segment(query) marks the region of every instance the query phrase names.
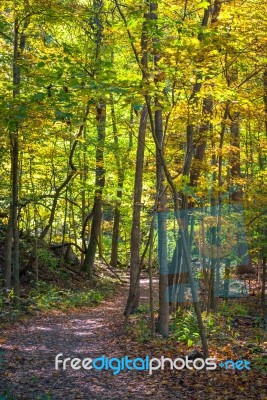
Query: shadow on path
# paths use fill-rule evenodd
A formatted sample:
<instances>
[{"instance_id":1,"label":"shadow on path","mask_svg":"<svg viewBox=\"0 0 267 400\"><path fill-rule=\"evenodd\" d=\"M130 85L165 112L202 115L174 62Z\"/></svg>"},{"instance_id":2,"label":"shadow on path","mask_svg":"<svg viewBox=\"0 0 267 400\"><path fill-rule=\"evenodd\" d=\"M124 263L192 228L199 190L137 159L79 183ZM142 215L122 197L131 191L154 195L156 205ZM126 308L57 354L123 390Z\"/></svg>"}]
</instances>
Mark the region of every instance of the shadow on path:
<instances>
[{"instance_id":1,"label":"shadow on path","mask_svg":"<svg viewBox=\"0 0 267 400\"><path fill-rule=\"evenodd\" d=\"M129 342L126 338L119 335L123 319L123 310L128 290L125 286L121 292L111 299L103 302L97 307L68 313L53 313L49 315L35 316L26 322L22 322L13 329L1 349L4 353L4 368L0 369L0 391L9 390L16 400L55 400L104 399L108 400L141 399L174 399L180 397L169 396L158 390L152 395L148 389L149 385L156 385L153 376L149 376L147 371L123 371L114 377L112 370L97 371L93 370L73 370L69 367L64 370L55 370L55 356L59 353L63 354L62 358L94 358L102 356L120 358L127 355L131 358L128 348ZM142 279L142 303L148 302L148 279ZM146 354L140 354L139 357L145 358ZM133 349L134 344L130 343Z\"/></svg>"}]
</instances>

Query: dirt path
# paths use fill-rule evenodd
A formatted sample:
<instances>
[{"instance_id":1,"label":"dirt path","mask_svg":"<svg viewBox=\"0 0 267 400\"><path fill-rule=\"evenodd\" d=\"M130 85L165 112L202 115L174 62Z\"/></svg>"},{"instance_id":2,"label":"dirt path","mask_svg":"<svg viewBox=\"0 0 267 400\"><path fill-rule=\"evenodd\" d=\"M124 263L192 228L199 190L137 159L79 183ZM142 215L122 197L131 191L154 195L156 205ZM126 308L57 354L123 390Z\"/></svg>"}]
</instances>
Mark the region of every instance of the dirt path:
<instances>
[{"instance_id":1,"label":"dirt path","mask_svg":"<svg viewBox=\"0 0 267 400\"><path fill-rule=\"evenodd\" d=\"M153 376L149 376L147 371L126 371L114 376L111 370L104 371L88 370L73 370L69 367L64 371L55 369L55 356L59 353L63 353L63 357L93 358L103 356L120 358L127 355L134 358L138 356L132 354L134 344L129 342L127 338L119 335L123 318L122 314L128 287L124 287L117 295L94 308L68 313L53 314L46 316L36 316L25 322L18 324L13 328L6 341L1 347L4 357L4 364L0 370L0 393L4 390L14 395L14 399L33 400L45 400L112 399L116 400L133 399L171 399L180 398L179 396L159 388ZM147 280L143 279L142 302L148 301ZM140 358L147 354L139 354Z\"/></svg>"},{"instance_id":2,"label":"dirt path","mask_svg":"<svg viewBox=\"0 0 267 400\"><path fill-rule=\"evenodd\" d=\"M125 370L114 376L112 370L74 370L69 367L65 370L55 370L55 358L58 353L62 353L64 358L94 358L103 356L121 358L127 356L131 359L138 358L167 356L173 359L185 353L180 345L174 341L171 345L158 337L155 344L132 342L130 335L120 336L123 317L123 308L128 290L125 286L110 299L96 307L67 313L53 313L33 317L26 321L18 323L0 335L0 400L125 400L130 399L139 400L143 399L164 400L186 399L195 400L267 400L266 373L253 370L247 372L218 369L214 371L195 371L183 370L179 371L157 370L150 376L147 371ZM148 303L148 279L142 279L141 304Z\"/></svg>"}]
</instances>

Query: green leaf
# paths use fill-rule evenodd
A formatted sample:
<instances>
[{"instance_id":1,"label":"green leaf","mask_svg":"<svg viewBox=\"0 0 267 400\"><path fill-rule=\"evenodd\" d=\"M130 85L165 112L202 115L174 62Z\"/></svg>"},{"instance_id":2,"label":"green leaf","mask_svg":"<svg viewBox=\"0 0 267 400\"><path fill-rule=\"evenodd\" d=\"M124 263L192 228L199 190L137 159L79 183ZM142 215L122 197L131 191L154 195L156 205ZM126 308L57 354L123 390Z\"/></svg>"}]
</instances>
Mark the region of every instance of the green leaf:
<instances>
[{"instance_id":1,"label":"green leaf","mask_svg":"<svg viewBox=\"0 0 267 400\"><path fill-rule=\"evenodd\" d=\"M188 347L190 347L194 344L193 343L192 339L188 339L187 344Z\"/></svg>"},{"instance_id":2,"label":"green leaf","mask_svg":"<svg viewBox=\"0 0 267 400\"><path fill-rule=\"evenodd\" d=\"M36 64L37 68L41 68L45 66L45 63L42 61L41 61Z\"/></svg>"},{"instance_id":3,"label":"green leaf","mask_svg":"<svg viewBox=\"0 0 267 400\"><path fill-rule=\"evenodd\" d=\"M209 7L210 6L210 2L205 0L203 1L199 4L199 7L205 9Z\"/></svg>"},{"instance_id":4,"label":"green leaf","mask_svg":"<svg viewBox=\"0 0 267 400\"><path fill-rule=\"evenodd\" d=\"M32 99L36 102L37 101L41 101L45 99L46 95L44 92L39 92L35 94L34 94Z\"/></svg>"}]
</instances>

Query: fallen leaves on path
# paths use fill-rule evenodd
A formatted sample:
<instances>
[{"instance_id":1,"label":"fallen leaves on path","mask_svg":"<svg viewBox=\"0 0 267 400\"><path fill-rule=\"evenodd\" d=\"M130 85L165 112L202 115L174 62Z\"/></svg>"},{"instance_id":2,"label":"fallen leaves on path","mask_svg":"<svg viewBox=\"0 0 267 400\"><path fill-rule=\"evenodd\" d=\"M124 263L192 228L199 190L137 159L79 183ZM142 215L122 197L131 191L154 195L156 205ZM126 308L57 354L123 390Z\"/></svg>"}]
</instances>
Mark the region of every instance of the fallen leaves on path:
<instances>
[{"instance_id":1,"label":"fallen leaves on path","mask_svg":"<svg viewBox=\"0 0 267 400\"><path fill-rule=\"evenodd\" d=\"M100 399L111 400L144 399L169 400L182 399L211 400L215 399L236 400L242 399L251 400L255 399L266 400L267 394L266 377L254 371L227 371L219 369L212 371L191 371L187 370L175 371L165 370L156 371L150 376L147 371L123 371L116 375L110 370L99 371L93 370L55 370L55 355L62 352L64 357L93 358L103 356L120 358L128 355L131 359L148 355L156 357L164 356L173 358L182 357L185 349L173 341L166 341L158 339L150 343L139 343L135 341L130 341L128 336L121 336L120 332L123 319L123 308L128 287L124 287L119 294L94 308L67 312L56 312L48 314L40 314L16 324L6 330L0 343L1 347L0 360L0 391L7 394L0 399L31 400L93 400Z\"/></svg>"}]
</instances>

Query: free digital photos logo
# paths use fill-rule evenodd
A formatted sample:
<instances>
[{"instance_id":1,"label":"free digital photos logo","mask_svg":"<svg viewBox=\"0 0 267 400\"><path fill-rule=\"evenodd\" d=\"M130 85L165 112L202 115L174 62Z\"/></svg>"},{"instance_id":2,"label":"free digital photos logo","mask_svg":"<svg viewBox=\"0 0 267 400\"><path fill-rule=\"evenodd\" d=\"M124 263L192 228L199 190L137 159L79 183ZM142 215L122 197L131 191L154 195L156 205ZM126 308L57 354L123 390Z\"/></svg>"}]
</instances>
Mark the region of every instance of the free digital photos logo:
<instances>
[{"instance_id":1,"label":"free digital photos logo","mask_svg":"<svg viewBox=\"0 0 267 400\"><path fill-rule=\"evenodd\" d=\"M152 375L154 371L160 370L162 371L166 369L179 371L183 369L194 370L216 370L218 367L226 370L230 369L239 371L244 370L250 370L250 362L246 360L236 360L238 361L228 360L217 364L216 358L197 358L192 360L187 356L183 358L180 357L173 359L162 356L159 358L151 357L147 355L144 359L140 357L132 359L127 356L120 358L113 357L109 358L103 355L93 359L88 357L83 359L77 358L63 357L63 353L58 353L55 358L55 369L57 370L70 368L74 370L89 370L93 369L99 371L106 371L110 370L113 371L113 375L117 375L124 370L133 371L131 370L144 371L148 371L149 375Z\"/></svg>"}]
</instances>

